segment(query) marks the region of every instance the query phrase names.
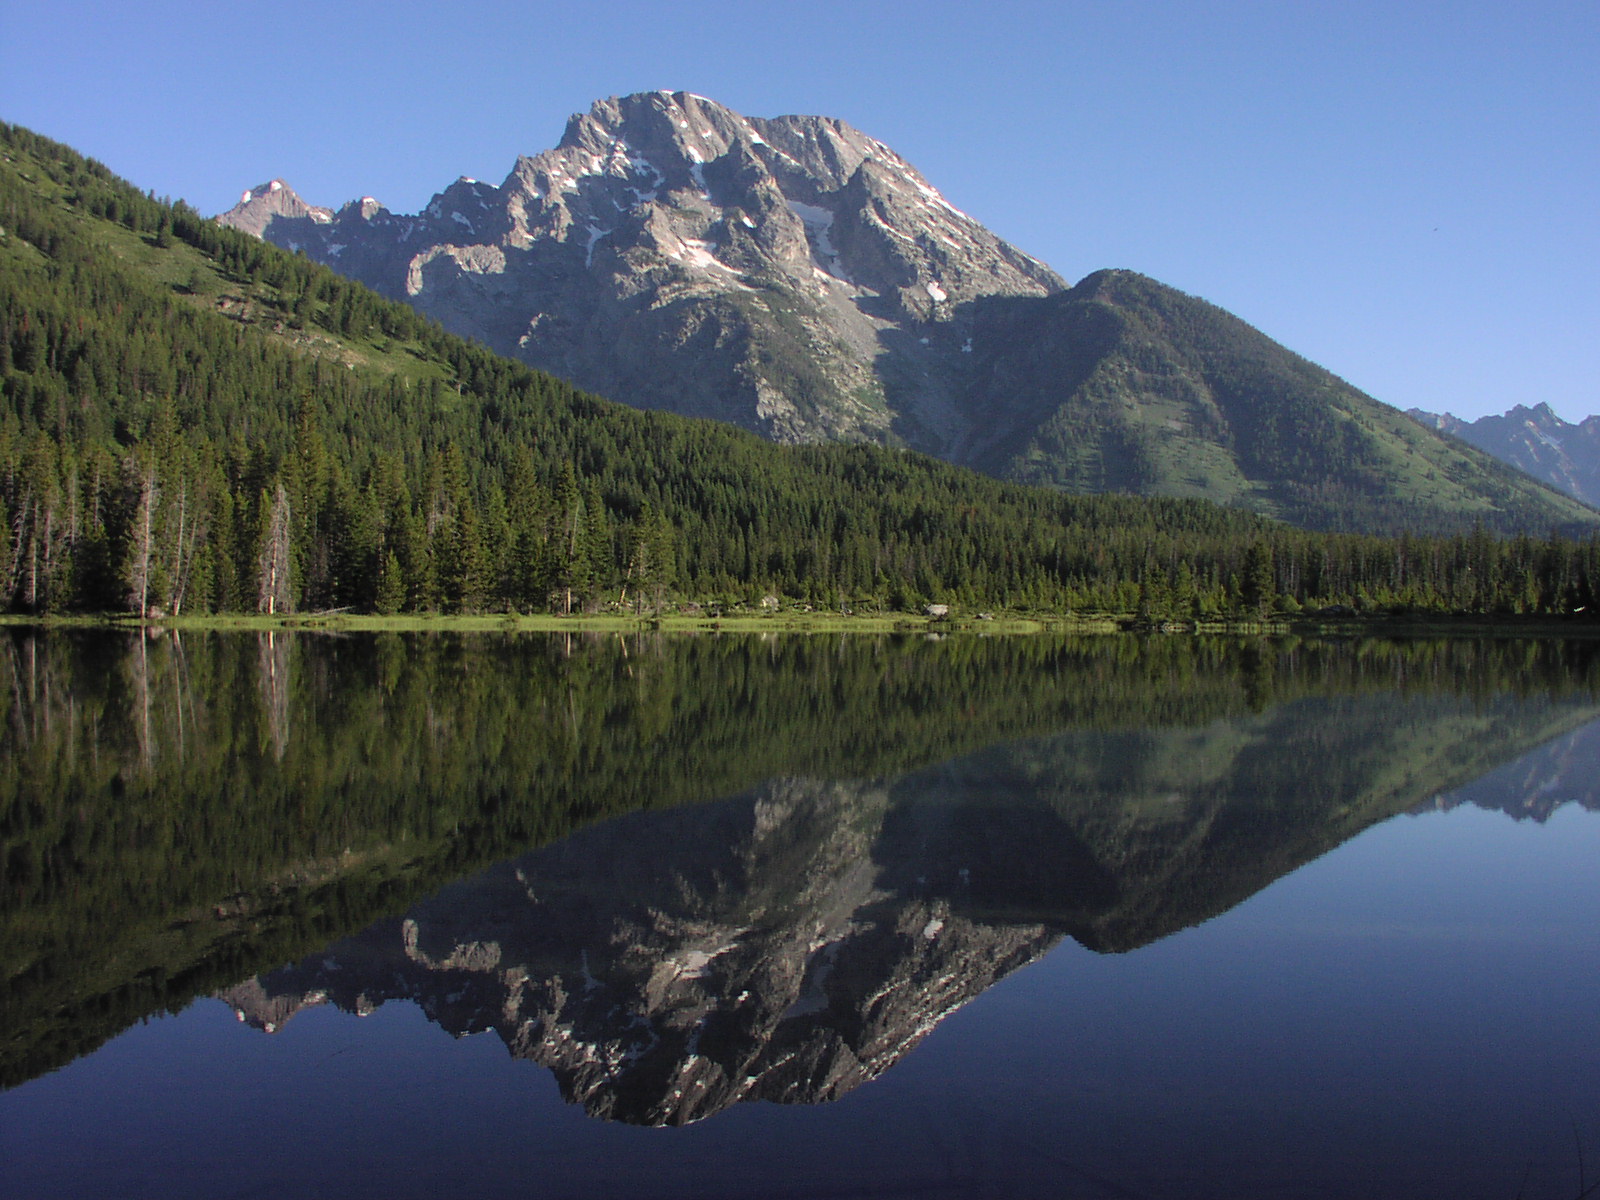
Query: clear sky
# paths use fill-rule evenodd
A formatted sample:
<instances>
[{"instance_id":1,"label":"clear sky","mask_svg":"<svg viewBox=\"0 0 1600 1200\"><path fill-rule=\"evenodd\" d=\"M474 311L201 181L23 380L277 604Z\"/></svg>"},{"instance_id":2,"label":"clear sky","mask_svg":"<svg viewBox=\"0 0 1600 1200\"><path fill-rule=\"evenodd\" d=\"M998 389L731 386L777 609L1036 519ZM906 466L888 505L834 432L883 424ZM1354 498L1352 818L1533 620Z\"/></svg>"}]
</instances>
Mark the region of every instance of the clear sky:
<instances>
[{"instance_id":1,"label":"clear sky","mask_svg":"<svg viewBox=\"0 0 1600 1200\"><path fill-rule=\"evenodd\" d=\"M661 88L697 91L750 116L835 115L897 148L958 206L1073 281L1100 267L1129 267L1221 305L1384 401L1472 417L1544 400L1569 421L1600 410L1600 4L1595 0L1246 2L964 0L941 2L530 2L229 4L0 0L0 117L75 146L142 187L218 213L245 188L279 175L311 202L332 205L370 193L398 212L414 212L461 174L499 182L519 155L554 145L568 116L604 96Z\"/></svg>"}]
</instances>

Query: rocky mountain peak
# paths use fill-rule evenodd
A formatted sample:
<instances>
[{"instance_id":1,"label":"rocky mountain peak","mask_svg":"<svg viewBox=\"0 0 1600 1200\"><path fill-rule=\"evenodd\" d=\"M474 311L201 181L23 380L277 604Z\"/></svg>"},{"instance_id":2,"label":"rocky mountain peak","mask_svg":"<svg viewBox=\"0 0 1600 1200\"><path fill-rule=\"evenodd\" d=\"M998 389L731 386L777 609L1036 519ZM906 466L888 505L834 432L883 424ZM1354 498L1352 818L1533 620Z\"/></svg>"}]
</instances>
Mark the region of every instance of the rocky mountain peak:
<instances>
[{"instance_id":1,"label":"rocky mountain peak","mask_svg":"<svg viewBox=\"0 0 1600 1200\"><path fill-rule=\"evenodd\" d=\"M1541 428L1553 429L1566 424L1545 401L1530 407L1521 405L1515 406L1510 415L1531 425Z\"/></svg>"},{"instance_id":2,"label":"rocky mountain peak","mask_svg":"<svg viewBox=\"0 0 1600 1200\"><path fill-rule=\"evenodd\" d=\"M608 395L739 423L780 440L898 439L946 451L962 434L953 385L933 359L957 351L963 340L924 328L957 322L962 306L985 296L1042 296L1064 289L1063 280L950 204L920 173L890 148L835 118L803 116L753 119L693 93L663 91L608 98L571 117L556 147L518 160L500 186L463 178L438 193L418 215L396 217L369 200L333 212L254 198L220 219L326 263L500 350ZM878 369L884 357L919 359L886 376Z\"/></svg>"},{"instance_id":3,"label":"rocky mountain peak","mask_svg":"<svg viewBox=\"0 0 1600 1200\"><path fill-rule=\"evenodd\" d=\"M388 214L388 210L373 197L368 196L356 201L350 201L339 209L336 218L341 220L352 218L365 221L373 220Z\"/></svg>"},{"instance_id":4,"label":"rocky mountain peak","mask_svg":"<svg viewBox=\"0 0 1600 1200\"><path fill-rule=\"evenodd\" d=\"M880 785L792 779L717 804L631 818L586 830L567 843L499 865L306 960L220 993L240 1021L274 1034L301 1009L327 1003L363 1014L392 999L413 999L431 1019L456 1035L496 1030L512 1054L551 1068L565 1097L596 1116L651 1125L687 1124L744 1100L814 1103L835 1098L890 1068L951 1012L1058 942L1061 932L1037 920L986 920L962 910L968 874L953 864L893 871L876 862L870 844L893 800Z\"/></svg>"},{"instance_id":5,"label":"rocky mountain peak","mask_svg":"<svg viewBox=\"0 0 1600 1200\"><path fill-rule=\"evenodd\" d=\"M221 222L264 238L267 230L280 219L309 220L318 223L329 223L335 214L329 209L309 205L281 179L276 178L244 191L238 204L217 219Z\"/></svg>"},{"instance_id":6,"label":"rocky mountain peak","mask_svg":"<svg viewBox=\"0 0 1600 1200\"><path fill-rule=\"evenodd\" d=\"M1408 414L1428 426L1455 436L1528 474L1592 505L1600 505L1600 416L1590 416L1576 425L1563 420L1545 401L1531 406L1518 404L1502 414L1490 414L1469 423L1448 413L1436 414L1414 409Z\"/></svg>"}]
</instances>

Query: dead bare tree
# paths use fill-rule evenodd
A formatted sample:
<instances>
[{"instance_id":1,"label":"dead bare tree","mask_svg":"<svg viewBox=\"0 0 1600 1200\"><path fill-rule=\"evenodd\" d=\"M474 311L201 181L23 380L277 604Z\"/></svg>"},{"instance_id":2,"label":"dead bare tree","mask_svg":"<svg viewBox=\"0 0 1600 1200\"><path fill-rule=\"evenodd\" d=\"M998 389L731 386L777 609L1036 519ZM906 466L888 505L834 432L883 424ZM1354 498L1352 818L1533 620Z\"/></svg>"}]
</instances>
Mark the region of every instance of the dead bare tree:
<instances>
[{"instance_id":1,"label":"dead bare tree","mask_svg":"<svg viewBox=\"0 0 1600 1200\"><path fill-rule=\"evenodd\" d=\"M258 611L270 614L291 611L291 510L287 492L281 481L269 506L263 494L263 503L267 510L262 529L258 561Z\"/></svg>"},{"instance_id":2,"label":"dead bare tree","mask_svg":"<svg viewBox=\"0 0 1600 1200\"><path fill-rule=\"evenodd\" d=\"M156 525L156 511L159 504L160 493L154 464L145 464L140 471L138 482L139 493L130 535L131 540L126 579L129 589L129 599L141 619L148 617L149 611Z\"/></svg>"}]
</instances>

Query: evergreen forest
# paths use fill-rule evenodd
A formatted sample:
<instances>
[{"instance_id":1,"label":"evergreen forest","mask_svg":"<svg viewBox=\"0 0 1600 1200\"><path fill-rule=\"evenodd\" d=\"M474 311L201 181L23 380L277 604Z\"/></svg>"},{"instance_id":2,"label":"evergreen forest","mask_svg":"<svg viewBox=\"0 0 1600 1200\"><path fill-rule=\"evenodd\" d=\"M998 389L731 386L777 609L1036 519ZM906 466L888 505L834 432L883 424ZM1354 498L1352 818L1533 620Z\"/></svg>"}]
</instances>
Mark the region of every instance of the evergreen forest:
<instances>
[{"instance_id":1,"label":"evergreen forest","mask_svg":"<svg viewBox=\"0 0 1600 1200\"><path fill-rule=\"evenodd\" d=\"M1204 501L1067 492L1005 483L916 454L864 445L776 446L728 426L628 408L496 355L324 268L136 189L94 161L17 126L0 125L0 609L23 613L556 612L754 606L765 598L839 611L912 611L933 601L965 610L1134 615L1155 621L1248 618L1339 606L1358 611L1593 614L1600 585L1600 542L1592 531L1419 530L1396 538L1310 531Z\"/></svg>"}]
</instances>

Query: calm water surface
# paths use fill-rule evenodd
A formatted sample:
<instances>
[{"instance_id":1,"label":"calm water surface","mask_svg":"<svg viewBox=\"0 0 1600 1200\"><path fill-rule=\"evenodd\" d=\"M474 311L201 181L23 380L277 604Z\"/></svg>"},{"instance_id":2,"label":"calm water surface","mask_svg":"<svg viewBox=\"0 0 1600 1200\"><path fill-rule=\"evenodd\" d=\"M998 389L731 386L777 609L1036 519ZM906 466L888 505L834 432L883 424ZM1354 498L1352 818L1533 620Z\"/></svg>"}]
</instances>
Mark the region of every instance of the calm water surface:
<instances>
[{"instance_id":1,"label":"calm water surface","mask_svg":"<svg viewBox=\"0 0 1600 1200\"><path fill-rule=\"evenodd\" d=\"M8 901L0 922L0 1194L22 1197L620 1196L1575 1197L1600 1177L1600 654L1586 644L1057 639L184 636L12 635L0 645L0 877Z\"/></svg>"}]
</instances>

